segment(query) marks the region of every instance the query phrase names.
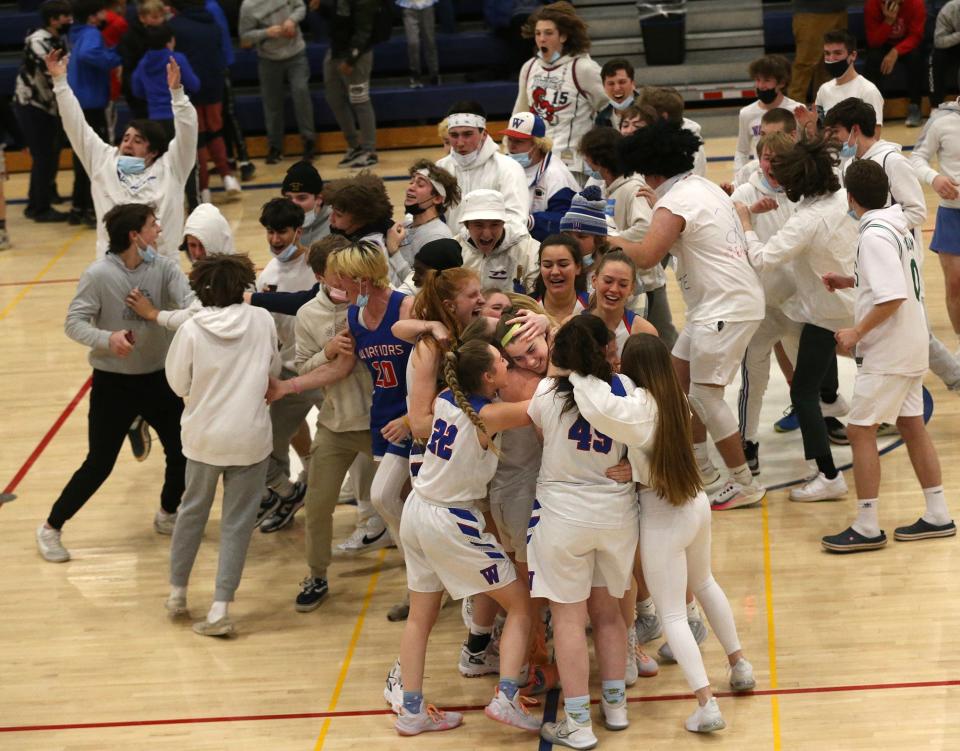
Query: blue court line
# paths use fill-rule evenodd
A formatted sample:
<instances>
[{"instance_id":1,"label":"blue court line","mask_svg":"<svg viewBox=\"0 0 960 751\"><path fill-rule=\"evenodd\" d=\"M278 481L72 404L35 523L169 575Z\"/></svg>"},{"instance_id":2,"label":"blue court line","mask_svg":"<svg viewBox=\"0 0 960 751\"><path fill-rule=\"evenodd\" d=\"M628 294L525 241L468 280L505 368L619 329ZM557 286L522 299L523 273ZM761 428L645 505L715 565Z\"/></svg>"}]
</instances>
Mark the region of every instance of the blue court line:
<instances>
[{"instance_id":1,"label":"blue court line","mask_svg":"<svg viewBox=\"0 0 960 751\"><path fill-rule=\"evenodd\" d=\"M559 702L560 690L555 688L547 692L542 720L544 722L552 722L556 721L557 713ZM553 744L540 736L538 751L551 751Z\"/></svg>"}]
</instances>

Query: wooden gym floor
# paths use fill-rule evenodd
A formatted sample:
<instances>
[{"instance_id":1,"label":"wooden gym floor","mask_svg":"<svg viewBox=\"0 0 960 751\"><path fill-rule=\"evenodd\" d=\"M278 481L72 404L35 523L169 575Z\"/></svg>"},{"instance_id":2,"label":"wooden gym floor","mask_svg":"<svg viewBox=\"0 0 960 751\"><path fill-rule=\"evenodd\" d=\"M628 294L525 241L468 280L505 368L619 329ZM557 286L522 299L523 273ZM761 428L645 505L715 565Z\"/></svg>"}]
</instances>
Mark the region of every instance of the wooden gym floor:
<instances>
[{"instance_id":1,"label":"wooden gym floor","mask_svg":"<svg viewBox=\"0 0 960 751\"><path fill-rule=\"evenodd\" d=\"M63 335L63 317L81 271L94 259L94 232L61 225L36 225L22 218L22 202L8 207L8 227L15 247L0 254L0 483L20 497L0 509L0 748L12 750L187 749L534 749L539 740L491 722L481 714L494 686L492 679L462 680L455 667L463 631L456 603L443 611L429 649L426 696L438 705L468 708L463 729L401 741L382 698L383 679L397 652L402 624L387 623L383 613L403 596L404 576L396 550L333 563L329 599L313 614L297 614L292 606L304 569L302 513L289 529L270 535L255 533L234 612L240 636L229 641L202 638L165 618L169 538L156 536L151 524L164 467L159 447L140 465L124 450L111 478L63 532L74 559L60 566L44 562L35 550L34 530L86 452L86 397L90 373L85 350ZM755 666L758 686L753 696L728 697L722 650L711 635L703 651L729 727L711 737L696 737L681 728L694 703L675 664L629 689L632 728L619 734L598 730L602 748L831 749L960 749L960 549L956 540L892 543L883 551L838 558L821 552L818 538L846 527L853 515L853 496L840 503L797 505L779 490L770 492L763 508L714 515L714 570L731 601L746 654ZM257 219L259 205L275 194L290 160L272 168L259 161L256 181L244 187L243 201L221 206L237 234L237 245L262 265L269 258ZM936 410L929 426L939 449L950 506L960 515L959 398L929 377ZM881 515L884 528L914 521L924 505L903 447L884 456ZM201 618L212 594L218 531L212 520L189 589L192 615ZM937 260L929 254L923 271L933 330L952 348L956 342L944 310L942 277ZM380 168L396 205L400 204L407 166L419 155L439 156L436 150L383 152ZM760 455L770 466L795 465L796 439L769 436ZM734 140L710 139L711 178L729 179ZM788 402L782 378L774 372L763 420L766 427ZM342 505L335 516L338 541L353 529L354 508ZM18 173L5 186L8 199L24 199L27 177ZM336 156L326 155L316 163L326 180L337 176ZM897 124L886 129L889 138L911 143L918 134ZM682 304L671 286L674 315L682 321ZM936 200L928 191L928 241ZM69 194L70 175L60 172L60 191ZM802 478L801 464L789 470L787 480ZM555 696L545 712L556 713Z\"/></svg>"}]
</instances>

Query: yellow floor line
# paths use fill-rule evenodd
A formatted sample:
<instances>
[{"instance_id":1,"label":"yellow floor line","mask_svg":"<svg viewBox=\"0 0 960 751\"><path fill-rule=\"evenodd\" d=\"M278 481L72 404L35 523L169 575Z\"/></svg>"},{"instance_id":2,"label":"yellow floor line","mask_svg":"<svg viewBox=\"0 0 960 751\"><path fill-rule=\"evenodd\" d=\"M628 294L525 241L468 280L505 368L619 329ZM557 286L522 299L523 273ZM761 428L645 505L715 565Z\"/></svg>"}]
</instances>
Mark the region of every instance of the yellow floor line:
<instances>
[{"instance_id":1,"label":"yellow floor line","mask_svg":"<svg viewBox=\"0 0 960 751\"><path fill-rule=\"evenodd\" d=\"M58 251L56 255L47 263L35 277L18 292L11 302L6 305L0 313L0 321L2 321L22 300L26 295L55 265L68 251L73 243L86 231L82 229L76 231L64 244Z\"/></svg>"},{"instance_id":2,"label":"yellow floor line","mask_svg":"<svg viewBox=\"0 0 960 751\"><path fill-rule=\"evenodd\" d=\"M366 614L370 605L381 571L383 562L386 556L387 549L382 549L377 559L377 566L369 581L360 612L357 618L354 628L327 711L332 712L336 710L339 699L355 649L359 640ZM330 725L330 717L324 719L319 736L313 751L320 751L323 747Z\"/></svg>"},{"instance_id":3,"label":"yellow floor line","mask_svg":"<svg viewBox=\"0 0 960 751\"><path fill-rule=\"evenodd\" d=\"M778 689L775 626L773 603L773 590L768 506L769 498L769 493L762 502L763 559L764 567L765 605L768 636L768 650L770 681L770 689ZM779 704L779 697L775 695L771 697L771 710L773 745L774 751L780 751L781 747Z\"/></svg>"}]
</instances>

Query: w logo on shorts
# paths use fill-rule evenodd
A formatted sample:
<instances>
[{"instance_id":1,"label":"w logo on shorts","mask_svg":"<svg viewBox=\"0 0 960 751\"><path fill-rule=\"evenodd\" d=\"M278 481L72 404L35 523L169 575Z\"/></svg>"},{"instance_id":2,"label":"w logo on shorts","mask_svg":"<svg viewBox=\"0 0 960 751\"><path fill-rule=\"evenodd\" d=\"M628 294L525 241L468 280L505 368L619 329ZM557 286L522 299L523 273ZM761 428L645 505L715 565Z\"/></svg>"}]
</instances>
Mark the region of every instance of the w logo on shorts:
<instances>
[{"instance_id":1,"label":"w logo on shorts","mask_svg":"<svg viewBox=\"0 0 960 751\"><path fill-rule=\"evenodd\" d=\"M481 574L489 585L491 585L499 583L499 574L496 563L480 571Z\"/></svg>"}]
</instances>

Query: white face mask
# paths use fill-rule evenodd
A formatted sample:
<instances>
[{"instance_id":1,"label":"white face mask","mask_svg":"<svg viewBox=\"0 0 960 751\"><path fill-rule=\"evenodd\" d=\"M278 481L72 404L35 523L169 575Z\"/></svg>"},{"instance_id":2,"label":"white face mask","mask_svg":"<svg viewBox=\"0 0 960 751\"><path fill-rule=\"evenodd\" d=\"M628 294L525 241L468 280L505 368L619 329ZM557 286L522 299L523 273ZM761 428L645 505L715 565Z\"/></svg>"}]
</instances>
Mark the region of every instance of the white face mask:
<instances>
[{"instance_id":1,"label":"white face mask","mask_svg":"<svg viewBox=\"0 0 960 751\"><path fill-rule=\"evenodd\" d=\"M479 147L478 149L465 155L460 154L455 151L451 150L451 155L459 167L466 169L473 165L477 160L480 153Z\"/></svg>"},{"instance_id":2,"label":"white face mask","mask_svg":"<svg viewBox=\"0 0 960 751\"><path fill-rule=\"evenodd\" d=\"M634 101L635 97L632 93L631 95L619 103L609 99L611 105L614 109L618 111L622 111L628 108Z\"/></svg>"},{"instance_id":3,"label":"white face mask","mask_svg":"<svg viewBox=\"0 0 960 751\"><path fill-rule=\"evenodd\" d=\"M544 62L549 65L554 63L561 58L561 54L559 51L555 51L549 58L545 57L542 52L538 51L537 56Z\"/></svg>"},{"instance_id":4,"label":"white face mask","mask_svg":"<svg viewBox=\"0 0 960 751\"><path fill-rule=\"evenodd\" d=\"M308 212L305 212L304 219L302 226L306 229L313 225L317 218L318 214L317 209L315 208Z\"/></svg>"}]
</instances>

